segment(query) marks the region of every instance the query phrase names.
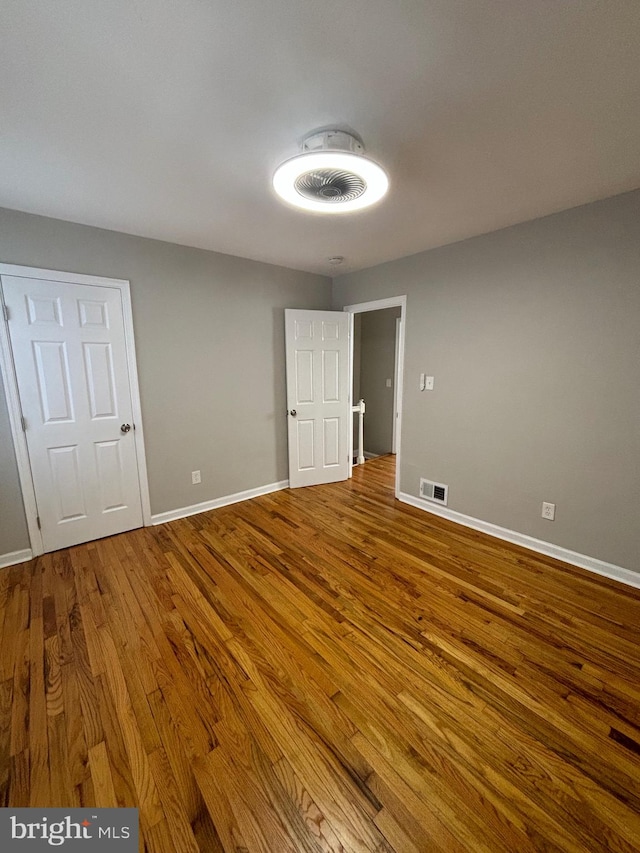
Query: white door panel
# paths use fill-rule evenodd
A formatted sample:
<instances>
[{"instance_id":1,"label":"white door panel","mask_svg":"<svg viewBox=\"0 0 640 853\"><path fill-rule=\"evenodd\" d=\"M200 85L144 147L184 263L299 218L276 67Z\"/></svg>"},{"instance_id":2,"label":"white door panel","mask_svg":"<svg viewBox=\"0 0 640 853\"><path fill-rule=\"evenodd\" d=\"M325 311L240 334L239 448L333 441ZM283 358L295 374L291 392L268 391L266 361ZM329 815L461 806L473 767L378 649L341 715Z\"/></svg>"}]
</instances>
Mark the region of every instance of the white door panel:
<instances>
[{"instance_id":1,"label":"white door panel","mask_svg":"<svg viewBox=\"0 0 640 853\"><path fill-rule=\"evenodd\" d=\"M119 426L133 422L121 294L117 288L8 276L1 277L9 318L8 325L22 412L26 422L26 439L45 552L142 526L142 513L136 454L133 432L122 433Z\"/></svg>"},{"instance_id":2,"label":"white door panel","mask_svg":"<svg viewBox=\"0 0 640 853\"><path fill-rule=\"evenodd\" d=\"M94 442L96 462L100 492L100 499L99 510L104 513L125 509L127 505L125 492L127 479L121 449L123 443L119 440Z\"/></svg>"},{"instance_id":3,"label":"white door panel","mask_svg":"<svg viewBox=\"0 0 640 853\"><path fill-rule=\"evenodd\" d=\"M65 447L47 447L50 480L53 488L51 496L57 499L51 503L54 511L54 522L60 524L86 517L87 513L81 479L78 446L74 445Z\"/></svg>"},{"instance_id":4,"label":"white door panel","mask_svg":"<svg viewBox=\"0 0 640 853\"><path fill-rule=\"evenodd\" d=\"M89 396L90 414L92 420L108 417L117 418L116 386L113 367L112 348L111 343L97 343L83 342L83 348L84 366Z\"/></svg>"},{"instance_id":5,"label":"white door panel","mask_svg":"<svg viewBox=\"0 0 640 853\"><path fill-rule=\"evenodd\" d=\"M348 457L348 432L350 420L348 377L349 316L343 312L315 311L286 309L285 316L289 451L289 478L291 487L321 484L347 479L349 474Z\"/></svg>"}]
</instances>

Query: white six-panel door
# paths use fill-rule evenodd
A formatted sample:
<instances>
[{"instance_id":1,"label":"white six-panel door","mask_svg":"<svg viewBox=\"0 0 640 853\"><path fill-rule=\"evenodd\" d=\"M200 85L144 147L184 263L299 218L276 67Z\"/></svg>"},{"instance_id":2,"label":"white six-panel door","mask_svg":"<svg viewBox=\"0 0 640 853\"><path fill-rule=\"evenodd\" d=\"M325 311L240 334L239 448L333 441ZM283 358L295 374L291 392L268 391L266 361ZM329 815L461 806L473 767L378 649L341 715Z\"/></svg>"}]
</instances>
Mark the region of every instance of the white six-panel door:
<instances>
[{"instance_id":1,"label":"white six-panel door","mask_svg":"<svg viewBox=\"0 0 640 853\"><path fill-rule=\"evenodd\" d=\"M44 549L49 551L132 529L143 523L136 453L121 294L117 288L70 283L2 275L2 285L8 313L8 327L15 369Z\"/></svg>"},{"instance_id":2,"label":"white six-panel door","mask_svg":"<svg viewBox=\"0 0 640 853\"><path fill-rule=\"evenodd\" d=\"M345 480L349 477L349 451L350 407L348 382L349 334L349 315L343 312L286 309L285 316L289 466L289 479L291 488Z\"/></svg>"}]
</instances>

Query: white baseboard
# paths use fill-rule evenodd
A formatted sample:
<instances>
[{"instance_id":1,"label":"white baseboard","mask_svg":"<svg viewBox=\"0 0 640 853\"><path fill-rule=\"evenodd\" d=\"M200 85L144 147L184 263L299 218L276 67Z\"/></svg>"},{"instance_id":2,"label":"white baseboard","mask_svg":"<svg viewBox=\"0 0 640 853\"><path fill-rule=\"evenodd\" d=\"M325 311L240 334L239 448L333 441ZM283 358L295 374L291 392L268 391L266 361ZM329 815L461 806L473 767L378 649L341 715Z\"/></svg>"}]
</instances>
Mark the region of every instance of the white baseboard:
<instances>
[{"instance_id":1,"label":"white baseboard","mask_svg":"<svg viewBox=\"0 0 640 853\"><path fill-rule=\"evenodd\" d=\"M152 524L156 525L183 518L267 494L289 487L289 480L283 480L275 483L225 496L193 505L157 514L151 516Z\"/></svg>"},{"instance_id":2,"label":"white baseboard","mask_svg":"<svg viewBox=\"0 0 640 853\"><path fill-rule=\"evenodd\" d=\"M427 502L408 494L400 492L397 498L402 502L462 525L485 533L496 538L516 544L533 551L557 559L636 588L640 588L640 573L584 555L503 527L468 516L445 507L441 507Z\"/></svg>"},{"instance_id":3,"label":"white baseboard","mask_svg":"<svg viewBox=\"0 0 640 853\"><path fill-rule=\"evenodd\" d=\"M370 460L371 459L378 458L379 454L368 452L365 451L363 454L365 458Z\"/></svg>"},{"instance_id":4,"label":"white baseboard","mask_svg":"<svg viewBox=\"0 0 640 853\"><path fill-rule=\"evenodd\" d=\"M24 562L25 562L33 558L32 549L23 549L20 550L0 555L0 569Z\"/></svg>"}]
</instances>

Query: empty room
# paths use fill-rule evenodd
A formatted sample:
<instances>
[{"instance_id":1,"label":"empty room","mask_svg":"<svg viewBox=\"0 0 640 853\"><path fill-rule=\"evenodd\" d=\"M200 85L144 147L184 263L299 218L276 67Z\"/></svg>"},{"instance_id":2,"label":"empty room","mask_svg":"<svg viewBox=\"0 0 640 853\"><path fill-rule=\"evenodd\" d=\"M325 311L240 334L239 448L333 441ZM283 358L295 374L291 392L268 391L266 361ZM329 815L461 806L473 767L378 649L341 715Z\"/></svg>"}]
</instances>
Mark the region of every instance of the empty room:
<instances>
[{"instance_id":1,"label":"empty room","mask_svg":"<svg viewBox=\"0 0 640 853\"><path fill-rule=\"evenodd\" d=\"M0 838L2 851L63 849L159 853L629 853L640 850L640 10L637 0L324 0L57 0L0 0Z\"/></svg>"}]
</instances>

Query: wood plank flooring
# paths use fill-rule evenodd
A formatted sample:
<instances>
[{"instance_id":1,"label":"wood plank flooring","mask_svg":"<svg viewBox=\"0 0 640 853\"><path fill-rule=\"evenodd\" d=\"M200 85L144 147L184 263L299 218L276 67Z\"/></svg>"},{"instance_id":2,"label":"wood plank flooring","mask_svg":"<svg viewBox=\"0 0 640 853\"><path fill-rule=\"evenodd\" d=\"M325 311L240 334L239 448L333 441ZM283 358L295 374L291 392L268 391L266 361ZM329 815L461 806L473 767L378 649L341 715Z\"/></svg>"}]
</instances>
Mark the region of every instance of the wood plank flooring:
<instances>
[{"instance_id":1,"label":"wood plank flooring","mask_svg":"<svg viewBox=\"0 0 640 853\"><path fill-rule=\"evenodd\" d=\"M200 515L54 553L0 572L0 806L138 806L142 831L141 850L181 853L321 853L424 853L428 852L640 851L640 593L400 504L393 499L393 458L387 456L355 469L350 483L281 492Z\"/></svg>"}]
</instances>

